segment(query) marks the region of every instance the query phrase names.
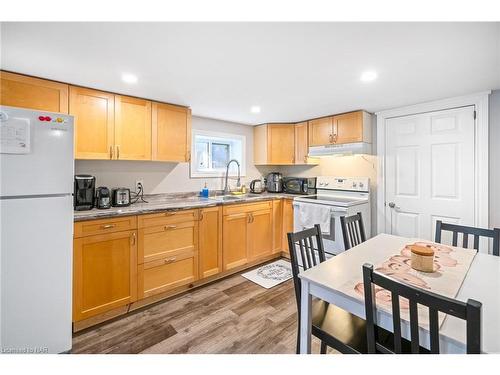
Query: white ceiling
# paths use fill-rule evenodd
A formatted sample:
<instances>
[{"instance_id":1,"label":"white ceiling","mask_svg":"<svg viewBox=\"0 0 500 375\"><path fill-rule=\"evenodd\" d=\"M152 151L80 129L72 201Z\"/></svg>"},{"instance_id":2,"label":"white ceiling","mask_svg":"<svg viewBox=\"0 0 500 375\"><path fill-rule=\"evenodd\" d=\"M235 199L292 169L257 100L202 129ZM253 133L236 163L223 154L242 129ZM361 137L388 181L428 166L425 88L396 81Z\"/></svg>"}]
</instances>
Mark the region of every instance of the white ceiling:
<instances>
[{"instance_id":1,"label":"white ceiling","mask_svg":"<svg viewBox=\"0 0 500 375\"><path fill-rule=\"evenodd\" d=\"M195 115L251 124L267 122L295 121L358 109L374 111L490 89L500 88L500 23L1 23L1 65L3 69L131 95L191 106ZM371 83L361 83L359 77L367 69L378 71L378 79ZM127 85L120 80L123 72L135 73L140 80L134 85ZM252 105L259 105L263 109L259 115L249 112Z\"/></svg>"}]
</instances>

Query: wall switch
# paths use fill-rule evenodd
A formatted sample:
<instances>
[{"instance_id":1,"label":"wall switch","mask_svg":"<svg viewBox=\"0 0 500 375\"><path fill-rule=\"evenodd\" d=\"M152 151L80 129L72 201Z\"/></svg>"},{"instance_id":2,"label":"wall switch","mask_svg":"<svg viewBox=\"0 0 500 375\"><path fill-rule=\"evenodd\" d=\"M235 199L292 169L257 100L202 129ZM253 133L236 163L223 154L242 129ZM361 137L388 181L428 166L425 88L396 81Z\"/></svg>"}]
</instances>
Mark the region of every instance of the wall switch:
<instances>
[{"instance_id":1,"label":"wall switch","mask_svg":"<svg viewBox=\"0 0 500 375\"><path fill-rule=\"evenodd\" d=\"M136 179L135 186L135 191L138 192L141 190L141 186L143 191L144 191L144 184L143 179L138 179L137 181Z\"/></svg>"}]
</instances>

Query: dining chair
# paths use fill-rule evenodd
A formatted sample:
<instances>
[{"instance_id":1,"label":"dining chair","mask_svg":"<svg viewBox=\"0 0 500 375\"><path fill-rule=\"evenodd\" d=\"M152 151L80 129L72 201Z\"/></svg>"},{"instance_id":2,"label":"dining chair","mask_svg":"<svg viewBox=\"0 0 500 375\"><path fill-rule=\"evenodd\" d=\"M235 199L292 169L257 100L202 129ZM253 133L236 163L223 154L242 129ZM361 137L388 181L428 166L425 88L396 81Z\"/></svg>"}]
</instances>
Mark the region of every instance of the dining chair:
<instances>
[{"instance_id":1,"label":"dining chair","mask_svg":"<svg viewBox=\"0 0 500 375\"><path fill-rule=\"evenodd\" d=\"M321 354L326 353L327 346L332 347L342 353L348 353L352 354L366 352L366 334L365 321L335 306L318 299L314 299L312 309L312 334L321 340ZM292 272L298 312L297 353L300 353L300 331L301 281L299 277L300 268L306 270L319 264L326 260L322 239L320 225L316 224L314 227L295 233L288 233L288 241Z\"/></svg>"},{"instance_id":2,"label":"dining chair","mask_svg":"<svg viewBox=\"0 0 500 375\"><path fill-rule=\"evenodd\" d=\"M440 220L436 220L436 227L435 242L441 243L442 231L450 231L453 233L452 242L452 246L457 246L458 240L458 234L461 233L463 237L462 247L468 248L468 244L469 234L474 236L473 248L479 251L479 241L480 237L493 238L493 255L500 256L499 252L500 246L500 228L489 229L479 228L448 223L444 223Z\"/></svg>"},{"instance_id":3,"label":"dining chair","mask_svg":"<svg viewBox=\"0 0 500 375\"><path fill-rule=\"evenodd\" d=\"M361 243L366 241L366 238L363 221L361 211L356 214L351 216L346 217L342 216L340 218L345 248L347 250Z\"/></svg>"},{"instance_id":4,"label":"dining chair","mask_svg":"<svg viewBox=\"0 0 500 375\"><path fill-rule=\"evenodd\" d=\"M424 352L419 344L419 338L418 305L427 306L429 313L430 353L439 355L439 312L451 315L466 321L466 353L471 354L479 354L481 350L481 338L480 334L481 322L481 303L470 298L466 303L401 283L373 271L373 264L363 264L363 272L364 293L367 330L367 341L368 353L376 353L376 352L393 354L402 352L400 297L408 300L409 306L410 341L411 353L416 354ZM393 332L394 342L390 347L381 343L377 337L377 306L374 288L374 284L391 293Z\"/></svg>"}]
</instances>

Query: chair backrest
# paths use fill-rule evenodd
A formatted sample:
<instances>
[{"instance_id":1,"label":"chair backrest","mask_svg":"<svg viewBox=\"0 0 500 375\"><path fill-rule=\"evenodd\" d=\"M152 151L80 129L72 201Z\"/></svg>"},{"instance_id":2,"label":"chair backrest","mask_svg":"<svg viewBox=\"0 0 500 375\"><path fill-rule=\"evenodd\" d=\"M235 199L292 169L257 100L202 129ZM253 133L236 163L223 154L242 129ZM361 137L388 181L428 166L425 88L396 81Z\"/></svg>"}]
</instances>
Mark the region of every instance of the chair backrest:
<instances>
[{"instance_id":1,"label":"chair backrest","mask_svg":"<svg viewBox=\"0 0 500 375\"><path fill-rule=\"evenodd\" d=\"M369 264L363 264L363 276L367 333L367 344L369 353L401 353L402 342L401 337L400 297L407 299L409 303L409 313L411 344L411 353L420 353L418 313L418 305L427 306L429 313L430 352L436 354L440 352L439 345L439 312L451 315L466 321L466 351L470 354L479 354L481 347L481 303L470 298L466 303L446 297L401 283L373 271L373 266ZM391 296L394 340L394 347L390 349L383 345L377 340L376 304L374 284L390 292Z\"/></svg>"},{"instance_id":2,"label":"chair backrest","mask_svg":"<svg viewBox=\"0 0 500 375\"><path fill-rule=\"evenodd\" d=\"M298 275L300 271L299 263L306 270L326 260L321 233L320 225L316 224L313 228L306 229L296 233L288 233L288 243L293 277L296 297L299 310L300 311L301 284Z\"/></svg>"},{"instance_id":3,"label":"chair backrest","mask_svg":"<svg viewBox=\"0 0 500 375\"><path fill-rule=\"evenodd\" d=\"M436 220L436 225L435 242L441 243L442 231L450 231L453 233L452 242L452 246L457 246L458 240L458 234L461 233L463 237L462 247L467 248L468 244L469 234L474 236L473 248L479 251L479 241L480 237L487 237L493 239L493 255L499 256L500 242L500 228L488 229L465 226L454 224L444 223L440 220Z\"/></svg>"},{"instance_id":4,"label":"chair backrest","mask_svg":"<svg viewBox=\"0 0 500 375\"><path fill-rule=\"evenodd\" d=\"M348 217L340 217L341 224L345 248L347 250L361 243L366 241L364 226L361 211L356 214Z\"/></svg>"}]
</instances>

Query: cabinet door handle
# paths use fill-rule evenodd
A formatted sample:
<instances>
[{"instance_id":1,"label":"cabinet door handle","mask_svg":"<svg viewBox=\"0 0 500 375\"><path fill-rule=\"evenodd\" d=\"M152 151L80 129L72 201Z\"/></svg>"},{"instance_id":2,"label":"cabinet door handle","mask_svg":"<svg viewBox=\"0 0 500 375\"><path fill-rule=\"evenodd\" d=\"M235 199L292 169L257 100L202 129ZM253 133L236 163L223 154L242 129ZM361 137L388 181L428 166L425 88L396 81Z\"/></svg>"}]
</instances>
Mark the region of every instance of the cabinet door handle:
<instances>
[{"instance_id":1,"label":"cabinet door handle","mask_svg":"<svg viewBox=\"0 0 500 375\"><path fill-rule=\"evenodd\" d=\"M135 245L136 243L136 234L134 231L132 234L132 244Z\"/></svg>"},{"instance_id":2,"label":"cabinet door handle","mask_svg":"<svg viewBox=\"0 0 500 375\"><path fill-rule=\"evenodd\" d=\"M201 210L199 216L200 214L199 219L201 221L202 221L204 217L203 213Z\"/></svg>"},{"instance_id":3,"label":"cabinet door handle","mask_svg":"<svg viewBox=\"0 0 500 375\"><path fill-rule=\"evenodd\" d=\"M168 230L175 229L178 227L175 225L166 225L164 228L164 230Z\"/></svg>"},{"instance_id":4,"label":"cabinet door handle","mask_svg":"<svg viewBox=\"0 0 500 375\"><path fill-rule=\"evenodd\" d=\"M333 136L331 133L329 136L329 142L332 143L333 143Z\"/></svg>"},{"instance_id":5,"label":"cabinet door handle","mask_svg":"<svg viewBox=\"0 0 500 375\"><path fill-rule=\"evenodd\" d=\"M338 136L339 135L335 134L333 136L333 143L336 143L338 138Z\"/></svg>"},{"instance_id":6,"label":"cabinet door handle","mask_svg":"<svg viewBox=\"0 0 500 375\"><path fill-rule=\"evenodd\" d=\"M113 146L110 146L110 159L113 159Z\"/></svg>"},{"instance_id":7,"label":"cabinet door handle","mask_svg":"<svg viewBox=\"0 0 500 375\"><path fill-rule=\"evenodd\" d=\"M248 214L248 223L251 223L251 214Z\"/></svg>"},{"instance_id":8,"label":"cabinet door handle","mask_svg":"<svg viewBox=\"0 0 500 375\"><path fill-rule=\"evenodd\" d=\"M173 258L166 259L164 260L164 264L168 264L174 262L175 262L176 258L177 257L173 257Z\"/></svg>"},{"instance_id":9,"label":"cabinet door handle","mask_svg":"<svg viewBox=\"0 0 500 375\"><path fill-rule=\"evenodd\" d=\"M117 159L121 158L120 157L120 150L119 145L116 146L117 150Z\"/></svg>"},{"instance_id":10,"label":"cabinet door handle","mask_svg":"<svg viewBox=\"0 0 500 375\"><path fill-rule=\"evenodd\" d=\"M167 212L163 215L168 216L172 216L176 215L176 212Z\"/></svg>"},{"instance_id":11,"label":"cabinet door handle","mask_svg":"<svg viewBox=\"0 0 500 375\"><path fill-rule=\"evenodd\" d=\"M117 225L113 224L107 224L105 225L101 225L101 229L108 229L113 228Z\"/></svg>"}]
</instances>

